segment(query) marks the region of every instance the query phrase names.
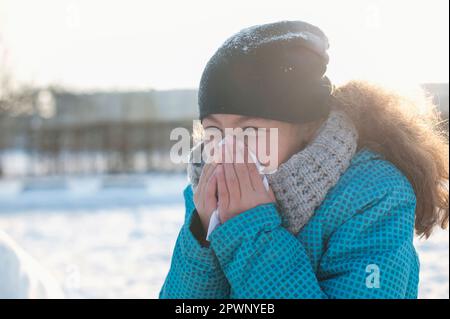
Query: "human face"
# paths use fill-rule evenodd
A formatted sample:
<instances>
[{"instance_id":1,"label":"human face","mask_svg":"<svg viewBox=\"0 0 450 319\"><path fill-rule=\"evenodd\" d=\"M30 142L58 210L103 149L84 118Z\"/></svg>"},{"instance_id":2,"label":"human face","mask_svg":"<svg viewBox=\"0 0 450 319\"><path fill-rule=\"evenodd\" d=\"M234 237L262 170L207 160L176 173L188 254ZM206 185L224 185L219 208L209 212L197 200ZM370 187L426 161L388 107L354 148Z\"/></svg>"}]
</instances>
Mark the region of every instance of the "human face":
<instances>
[{"instance_id":1,"label":"human face","mask_svg":"<svg viewBox=\"0 0 450 319\"><path fill-rule=\"evenodd\" d=\"M211 130L220 132L222 137L227 134L227 129L234 129L239 128L246 132L250 129L251 131L256 132L256 148L254 151L259 161L265 165L272 166L274 164L261 159L261 155L257 146L265 145L266 158L271 158L275 157L277 165L285 162L294 154L303 148L311 139L322 121L300 125L291 123L261 118L244 116L231 114L212 114L203 119L202 124L203 128L207 136ZM276 129L277 133L277 138L271 135L275 131L270 129ZM270 154L271 150L276 150L276 154ZM262 136L260 132L266 132ZM265 141L260 141L264 137ZM276 145L271 145L271 143L276 143Z\"/></svg>"}]
</instances>

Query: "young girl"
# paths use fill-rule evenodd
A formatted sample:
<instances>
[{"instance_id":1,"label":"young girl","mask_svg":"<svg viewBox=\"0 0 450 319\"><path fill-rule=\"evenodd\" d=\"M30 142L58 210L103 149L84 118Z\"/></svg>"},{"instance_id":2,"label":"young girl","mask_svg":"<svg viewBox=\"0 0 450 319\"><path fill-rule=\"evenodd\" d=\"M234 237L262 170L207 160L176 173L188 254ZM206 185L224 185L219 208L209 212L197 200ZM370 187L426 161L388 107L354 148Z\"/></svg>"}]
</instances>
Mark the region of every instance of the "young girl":
<instances>
[{"instance_id":1,"label":"young girl","mask_svg":"<svg viewBox=\"0 0 450 319\"><path fill-rule=\"evenodd\" d=\"M254 163L209 163L202 165L189 164L190 184L185 190L186 215L173 254L171 268L160 293L160 298L417 298L419 263L413 244L414 228L418 236L428 237L436 225L446 228L448 221L448 146L445 134L440 131L434 106L429 100L416 101L364 82L354 81L336 89L324 74L328 63L328 40L319 28L301 21L283 21L244 29L230 38L218 49L205 68L199 88L200 119L205 130L212 128L225 132L226 128L278 128L278 169L267 177L270 188L265 187ZM211 216L218 207L220 223L205 240Z\"/></svg>"}]
</instances>

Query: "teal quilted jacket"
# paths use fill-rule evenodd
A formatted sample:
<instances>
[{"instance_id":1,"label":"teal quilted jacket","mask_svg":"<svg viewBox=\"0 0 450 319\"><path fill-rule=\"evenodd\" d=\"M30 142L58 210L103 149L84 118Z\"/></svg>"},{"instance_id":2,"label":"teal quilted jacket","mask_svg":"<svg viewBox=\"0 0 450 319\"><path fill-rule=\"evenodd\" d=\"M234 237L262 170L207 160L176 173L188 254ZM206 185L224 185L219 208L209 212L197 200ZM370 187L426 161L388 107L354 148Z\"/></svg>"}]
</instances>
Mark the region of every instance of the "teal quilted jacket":
<instances>
[{"instance_id":1,"label":"teal quilted jacket","mask_svg":"<svg viewBox=\"0 0 450 319\"><path fill-rule=\"evenodd\" d=\"M365 149L355 154L350 166L327 196L308 223L296 237L283 227L275 204L264 204L244 212L215 229L211 235L209 247L201 246L189 229L194 211L191 186L185 189L186 216L174 249L170 269L159 295L160 298L417 298L419 263L413 244L415 207L416 201L414 192L409 182L396 167L374 152Z\"/></svg>"}]
</instances>

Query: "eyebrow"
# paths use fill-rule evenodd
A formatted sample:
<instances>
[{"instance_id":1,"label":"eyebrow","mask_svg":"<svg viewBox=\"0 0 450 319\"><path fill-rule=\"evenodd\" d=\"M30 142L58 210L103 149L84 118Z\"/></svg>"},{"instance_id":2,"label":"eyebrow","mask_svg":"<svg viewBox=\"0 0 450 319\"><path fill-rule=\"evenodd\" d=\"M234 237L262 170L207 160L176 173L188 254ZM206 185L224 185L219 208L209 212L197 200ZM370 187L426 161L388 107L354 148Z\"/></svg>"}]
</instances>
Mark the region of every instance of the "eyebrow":
<instances>
[{"instance_id":1,"label":"eyebrow","mask_svg":"<svg viewBox=\"0 0 450 319\"><path fill-rule=\"evenodd\" d=\"M221 123L216 119L214 114L210 114L212 115L208 115L205 119L209 119L208 120L218 123L219 124Z\"/></svg>"},{"instance_id":2,"label":"eyebrow","mask_svg":"<svg viewBox=\"0 0 450 319\"><path fill-rule=\"evenodd\" d=\"M238 125L244 122L253 119L250 117L238 115L239 117L236 121L236 123L234 124ZM221 122L217 119L215 114L212 114L207 117L207 119L212 121L218 124L221 124Z\"/></svg>"}]
</instances>

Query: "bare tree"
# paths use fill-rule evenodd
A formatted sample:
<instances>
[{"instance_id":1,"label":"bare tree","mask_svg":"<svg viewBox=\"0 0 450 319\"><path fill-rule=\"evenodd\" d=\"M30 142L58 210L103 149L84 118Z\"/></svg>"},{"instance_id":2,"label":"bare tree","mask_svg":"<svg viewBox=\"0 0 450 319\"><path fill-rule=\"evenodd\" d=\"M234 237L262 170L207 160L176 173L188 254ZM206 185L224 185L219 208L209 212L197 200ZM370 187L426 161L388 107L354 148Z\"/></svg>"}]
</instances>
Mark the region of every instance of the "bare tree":
<instances>
[{"instance_id":1,"label":"bare tree","mask_svg":"<svg viewBox=\"0 0 450 319\"><path fill-rule=\"evenodd\" d=\"M11 120L18 116L31 115L33 111L36 91L30 86L20 85L15 85L10 67L7 47L0 34L0 156L10 145L10 137L14 132L11 131ZM3 175L2 163L0 160L0 176Z\"/></svg>"},{"instance_id":2,"label":"bare tree","mask_svg":"<svg viewBox=\"0 0 450 319\"><path fill-rule=\"evenodd\" d=\"M15 85L11 70L10 71L9 53L5 44L0 35L0 118L7 116L15 116L25 114L30 114L33 110L33 103L35 91L31 86L25 85Z\"/></svg>"}]
</instances>

